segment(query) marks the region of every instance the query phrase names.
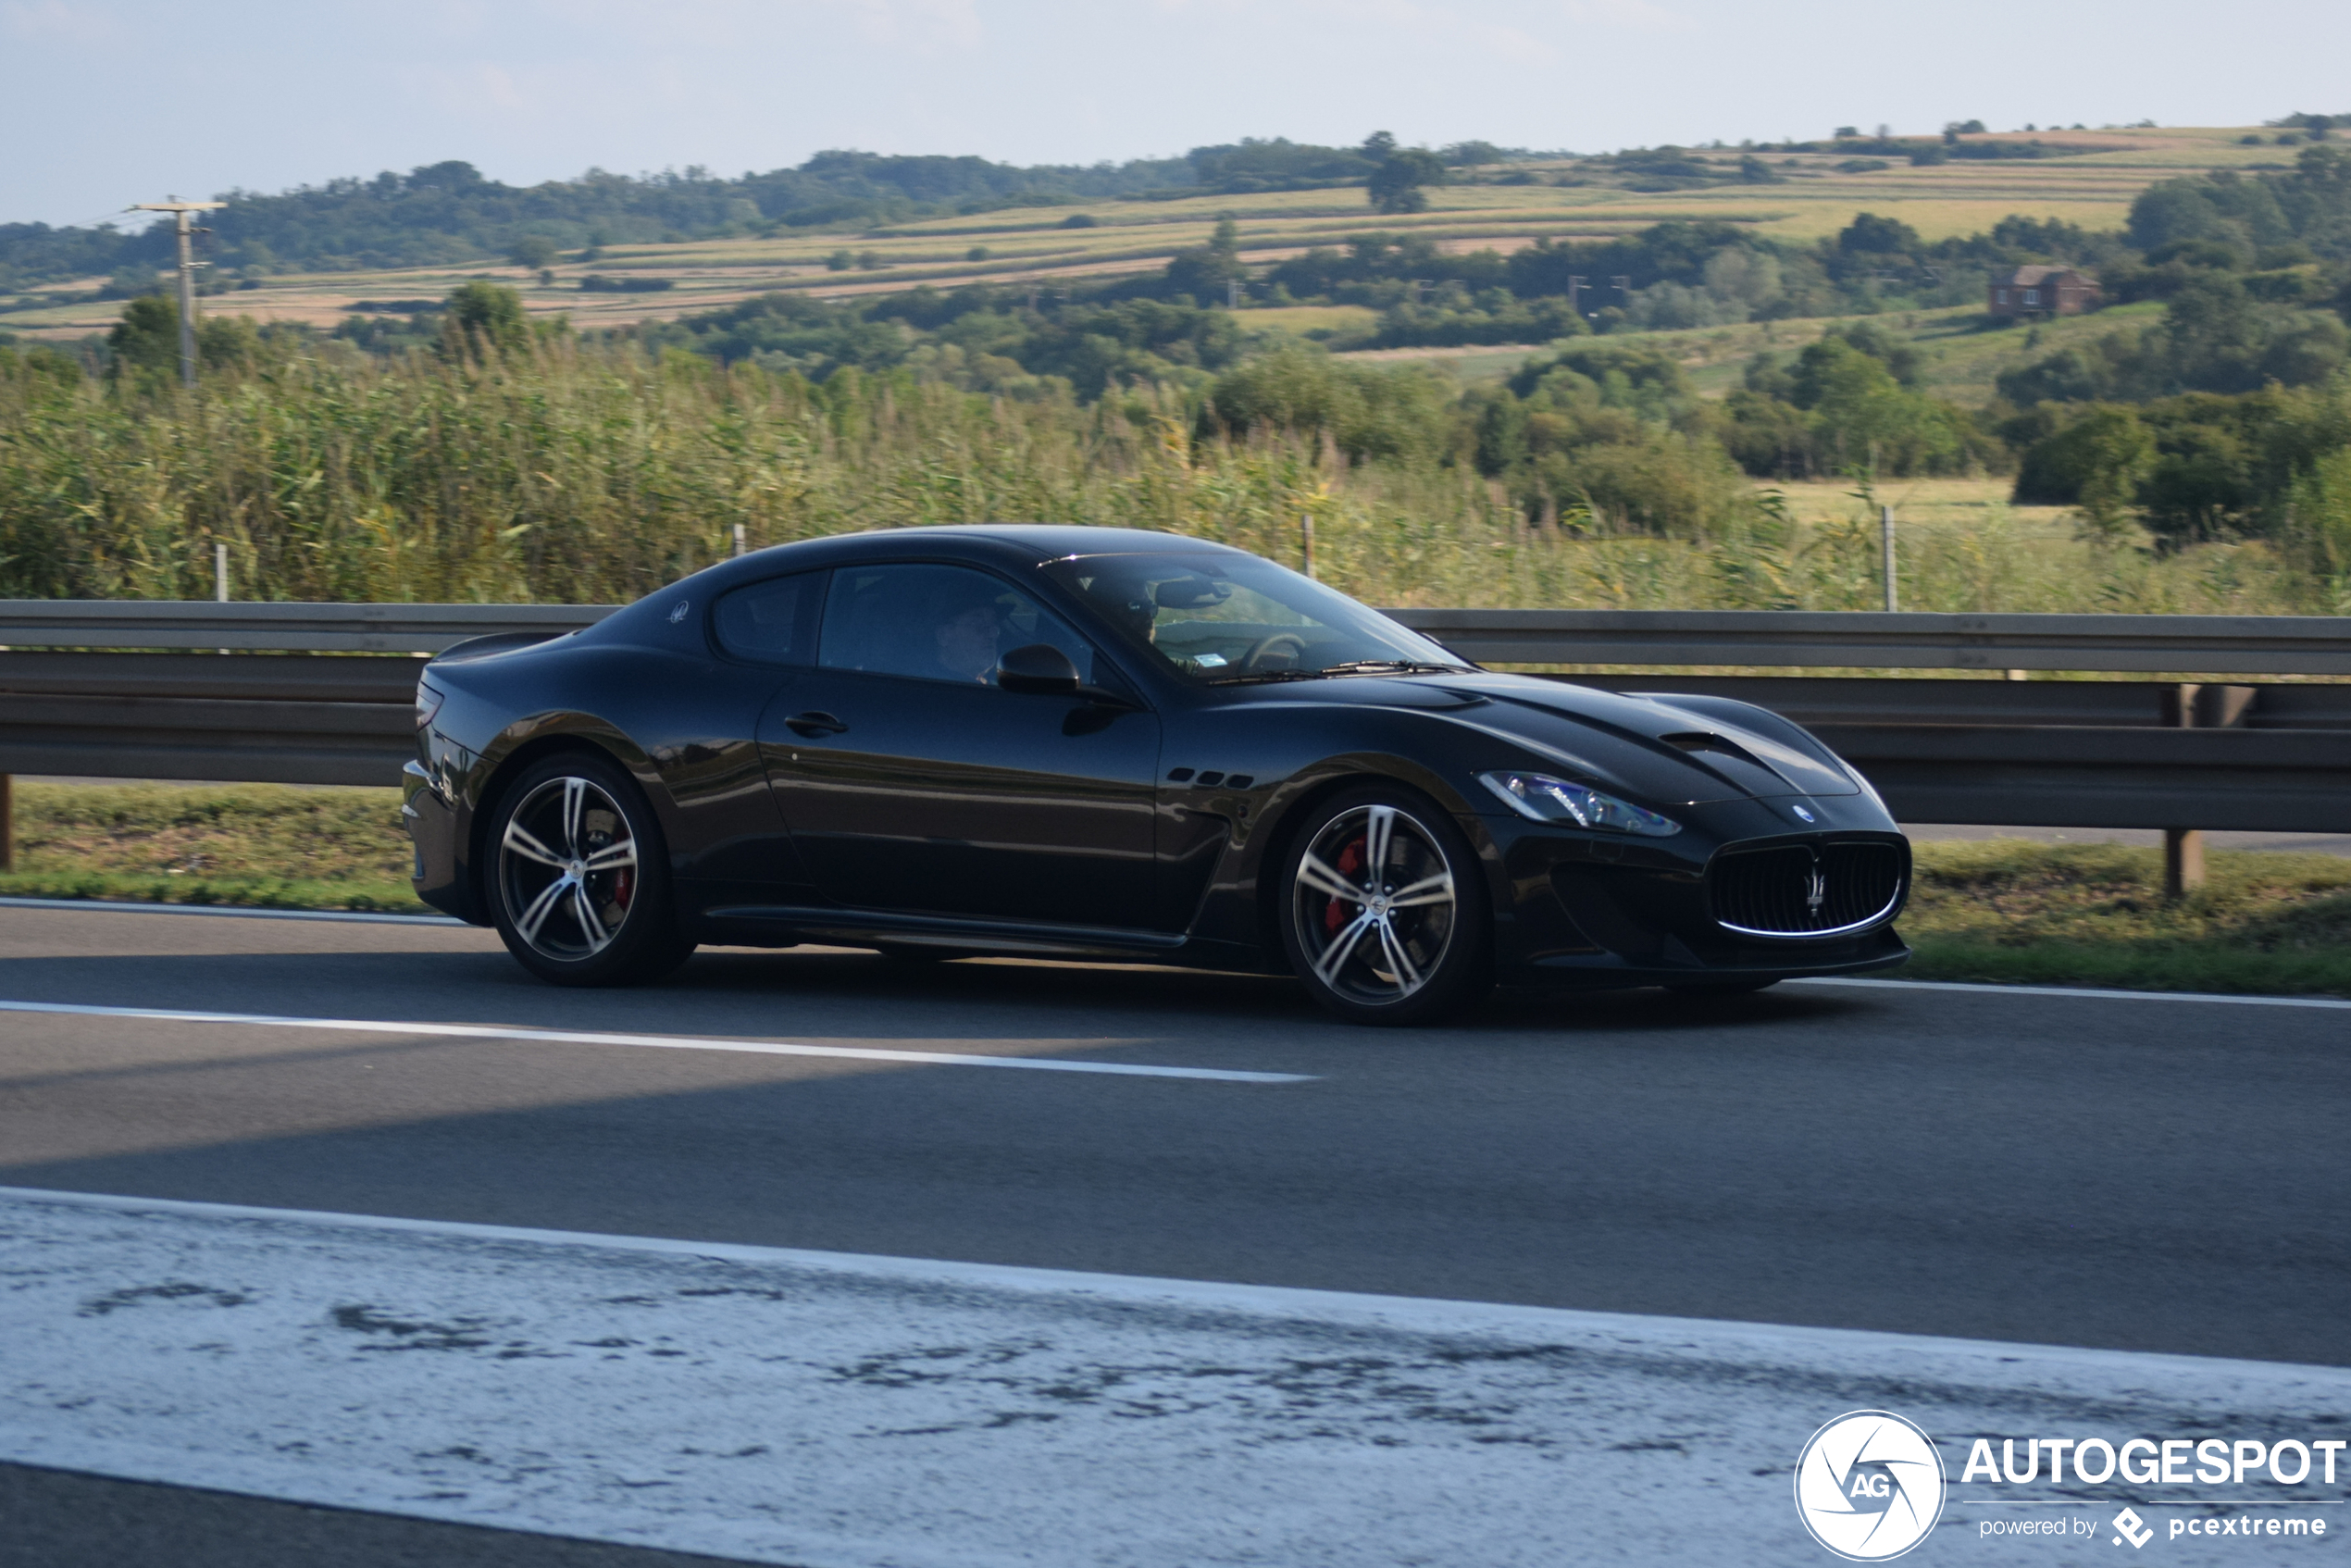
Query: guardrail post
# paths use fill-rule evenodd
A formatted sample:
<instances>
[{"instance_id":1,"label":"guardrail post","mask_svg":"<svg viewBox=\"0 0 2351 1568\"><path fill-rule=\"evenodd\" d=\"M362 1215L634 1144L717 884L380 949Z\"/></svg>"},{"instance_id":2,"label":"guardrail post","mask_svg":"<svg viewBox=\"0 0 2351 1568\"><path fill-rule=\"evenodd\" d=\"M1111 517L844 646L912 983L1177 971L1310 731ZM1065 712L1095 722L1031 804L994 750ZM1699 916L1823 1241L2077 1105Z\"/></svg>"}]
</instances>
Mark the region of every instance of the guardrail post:
<instances>
[{"instance_id":1,"label":"guardrail post","mask_svg":"<svg viewBox=\"0 0 2351 1568\"><path fill-rule=\"evenodd\" d=\"M2164 897L2173 902L2205 884L2207 874L2202 831L2191 828L2164 828ZM2194 682L2165 688L2160 696L2164 723L2171 728L2196 728L2199 686Z\"/></svg>"},{"instance_id":2,"label":"guardrail post","mask_svg":"<svg viewBox=\"0 0 2351 1568\"><path fill-rule=\"evenodd\" d=\"M2183 683L2161 689L2160 699L2163 723L2170 728L2243 728L2258 691L2256 688L2218 684ZM2196 828L2164 828L2165 897L2173 901L2206 884L2207 870L2203 832Z\"/></svg>"},{"instance_id":3,"label":"guardrail post","mask_svg":"<svg viewBox=\"0 0 2351 1568\"><path fill-rule=\"evenodd\" d=\"M2165 897L2169 900L2179 900L2188 891L2204 886L2207 878L2204 836L2200 829L2165 828L2164 833L2165 866Z\"/></svg>"}]
</instances>

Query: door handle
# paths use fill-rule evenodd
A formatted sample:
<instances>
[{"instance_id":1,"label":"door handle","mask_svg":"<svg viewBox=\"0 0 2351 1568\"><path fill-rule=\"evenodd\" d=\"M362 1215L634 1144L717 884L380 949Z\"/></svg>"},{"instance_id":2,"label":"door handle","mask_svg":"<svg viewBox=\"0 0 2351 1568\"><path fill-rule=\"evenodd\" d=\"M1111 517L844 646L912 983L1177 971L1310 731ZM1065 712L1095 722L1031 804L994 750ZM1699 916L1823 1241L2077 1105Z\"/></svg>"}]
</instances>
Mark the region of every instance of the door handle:
<instances>
[{"instance_id":1,"label":"door handle","mask_svg":"<svg viewBox=\"0 0 2351 1568\"><path fill-rule=\"evenodd\" d=\"M831 714L822 711L812 710L793 716L785 721L788 728L805 737L842 734L850 727Z\"/></svg>"}]
</instances>

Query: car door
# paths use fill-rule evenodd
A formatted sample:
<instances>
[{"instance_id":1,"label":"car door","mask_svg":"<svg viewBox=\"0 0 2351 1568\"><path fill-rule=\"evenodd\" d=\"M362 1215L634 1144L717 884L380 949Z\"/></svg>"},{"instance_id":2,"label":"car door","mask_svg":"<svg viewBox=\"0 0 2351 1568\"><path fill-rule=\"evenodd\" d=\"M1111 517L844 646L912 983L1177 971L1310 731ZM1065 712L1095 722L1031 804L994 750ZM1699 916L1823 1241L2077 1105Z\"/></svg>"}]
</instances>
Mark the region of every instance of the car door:
<instances>
[{"instance_id":1,"label":"car door","mask_svg":"<svg viewBox=\"0 0 2351 1568\"><path fill-rule=\"evenodd\" d=\"M1061 647L1086 680L1117 679L1087 639L1006 580L968 566L921 562L835 568L821 624L817 660L772 702L760 722L760 740L772 788L800 859L822 896L840 905L888 912L1048 925L1148 929L1153 912L1153 791L1161 734L1156 715L1067 696L1001 691L992 680L997 659L1012 648L1042 642Z\"/></svg>"}]
</instances>

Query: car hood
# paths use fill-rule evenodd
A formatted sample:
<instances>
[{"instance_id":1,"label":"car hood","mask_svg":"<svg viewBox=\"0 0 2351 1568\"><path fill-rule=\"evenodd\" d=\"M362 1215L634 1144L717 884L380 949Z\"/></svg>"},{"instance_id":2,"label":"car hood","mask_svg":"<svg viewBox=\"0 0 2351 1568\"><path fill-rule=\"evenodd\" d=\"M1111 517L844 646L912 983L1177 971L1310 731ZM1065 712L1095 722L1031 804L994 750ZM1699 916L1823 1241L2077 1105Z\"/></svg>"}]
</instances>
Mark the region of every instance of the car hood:
<instances>
[{"instance_id":1,"label":"car hood","mask_svg":"<svg viewBox=\"0 0 2351 1568\"><path fill-rule=\"evenodd\" d=\"M1722 703L1700 698L1710 712L1676 704L1671 696L1625 695L1527 676L1477 672L1456 676L1341 678L1269 689L1287 699L1427 713L1509 742L1531 754L1530 764L1655 804L1695 804L1716 801L1796 795L1840 796L1860 794L1862 787L1828 750L1795 726L1759 710L1748 718L1726 718Z\"/></svg>"}]
</instances>

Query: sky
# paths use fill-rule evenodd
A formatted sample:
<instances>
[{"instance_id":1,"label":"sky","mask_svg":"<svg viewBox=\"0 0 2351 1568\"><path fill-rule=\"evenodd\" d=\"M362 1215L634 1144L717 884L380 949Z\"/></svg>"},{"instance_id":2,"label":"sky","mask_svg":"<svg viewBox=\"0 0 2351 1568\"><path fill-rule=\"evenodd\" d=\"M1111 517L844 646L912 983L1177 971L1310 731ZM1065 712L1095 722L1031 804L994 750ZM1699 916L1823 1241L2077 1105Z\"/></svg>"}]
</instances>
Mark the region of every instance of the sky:
<instances>
[{"instance_id":1,"label":"sky","mask_svg":"<svg viewBox=\"0 0 2351 1568\"><path fill-rule=\"evenodd\" d=\"M2351 5L2337 0L2261 0L2220 8L2188 0L1989 0L1932 6L1871 0L416 0L395 6L269 0L196 7L179 0L0 0L0 221L93 222L135 201L291 186L460 157L513 184L573 176L592 166L629 173L701 165L726 175L790 165L823 148L977 155L1017 163L1081 163L1162 155L1252 135L1349 144L1381 128L1411 144L1465 141L1585 151L1658 143L1822 137L1841 124L1928 132L1950 119L1983 118L1994 131L2055 123L2249 124L2297 111L2351 112Z\"/></svg>"}]
</instances>

